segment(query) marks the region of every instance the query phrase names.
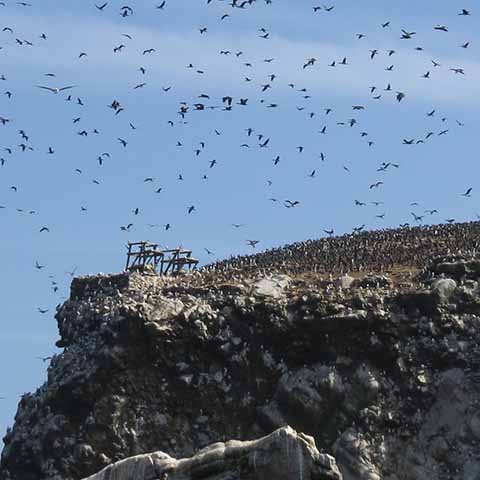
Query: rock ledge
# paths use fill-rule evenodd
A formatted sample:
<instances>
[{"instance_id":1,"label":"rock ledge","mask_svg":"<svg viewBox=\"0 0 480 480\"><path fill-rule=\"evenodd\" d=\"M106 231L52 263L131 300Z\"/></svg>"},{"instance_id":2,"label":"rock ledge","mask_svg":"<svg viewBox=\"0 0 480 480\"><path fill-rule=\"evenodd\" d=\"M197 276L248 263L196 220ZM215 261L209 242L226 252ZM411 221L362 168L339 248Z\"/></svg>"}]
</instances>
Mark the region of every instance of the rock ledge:
<instances>
[{"instance_id":1,"label":"rock ledge","mask_svg":"<svg viewBox=\"0 0 480 480\"><path fill-rule=\"evenodd\" d=\"M284 427L261 439L243 442L232 440L225 443L219 442L206 447L190 458L177 460L162 452L136 456L117 462L84 480L139 480L194 479L217 480L238 479L265 480L269 479L284 480L308 479L315 480L343 480L333 457L318 452L313 438L297 432L289 427Z\"/></svg>"}]
</instances>

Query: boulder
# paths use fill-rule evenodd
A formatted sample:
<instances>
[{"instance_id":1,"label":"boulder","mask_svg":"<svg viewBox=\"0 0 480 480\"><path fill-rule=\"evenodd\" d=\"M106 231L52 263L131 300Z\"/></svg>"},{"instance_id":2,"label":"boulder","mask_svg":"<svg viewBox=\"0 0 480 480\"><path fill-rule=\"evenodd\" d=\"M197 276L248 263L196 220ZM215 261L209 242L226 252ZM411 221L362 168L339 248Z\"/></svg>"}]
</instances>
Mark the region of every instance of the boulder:
<instances>
[{"instance_id":1,"label":"boulder","mask_svg":"<svg viewBox=\"0 0 480 480\"><path fill-rule=\"evenodd\" d=\"M241 478L248 478L254 480L295 480L299 479L324 480L342 480L342 476L333 457L319 453L312 437L297 432L288 426L277 430L266 437L251 441L232 441L215 443L201 450L191 458L177 460L162 452L135 456L112 464L84 480L188 480L192 479L215 480L225 480Z\"/></svg>"},{"instance_id":2,"label":"boulder","mask_svg":"<svg viewBox=\"0 0 480 480\"><path fill-rule=\"evenodd\" d=\"M255 282L252 286L251 295L259 297L268 297L276 299L282 297L284 294L284 289L287 287L291 280L287 275L282 275L278 274L263 278Z\"/></svg>"},{"instance_id":3,"label":"boulder","mask_svg":"<svg viewBox=\"0 0 480 480\"><path fill-rule=\"evenodd\" d=\"M342 465L342 470L345 480L381 480L381 475L370 453L372 449L367 440L358 432L352 428L343 433L335 443L334 448L335 453Z\"/></svg>"},{"instance_id":4,"label":"boulder","mask_svg":"<svg viewBox=\"0 0 480 480\"><path fill-rule=\"evenodd\" d=\"M432 284L432 291L438 294L441 303L447 303L457 288L457 284L455 280L448 278L443 278L435 280Z\"/></svg>"},{"instance_id":5,"label":"boulder","mask_svg":"<svg viewBox=\"0 0 480 480\"><path fill-rule=\"evenodd\" d=\"M288 413L292 419L294 418L298 419L303 417L308 424L316 421L320 423L324 422L324 417L329 414L337 407L343 396L344 390L342 379L333 367L329 367L322 365L317 365L312 368L303 368L293 373L288 372L282 376L279 382L276 394L276 399L281 408L284 413Z\"/></svg>"}]
</instances>

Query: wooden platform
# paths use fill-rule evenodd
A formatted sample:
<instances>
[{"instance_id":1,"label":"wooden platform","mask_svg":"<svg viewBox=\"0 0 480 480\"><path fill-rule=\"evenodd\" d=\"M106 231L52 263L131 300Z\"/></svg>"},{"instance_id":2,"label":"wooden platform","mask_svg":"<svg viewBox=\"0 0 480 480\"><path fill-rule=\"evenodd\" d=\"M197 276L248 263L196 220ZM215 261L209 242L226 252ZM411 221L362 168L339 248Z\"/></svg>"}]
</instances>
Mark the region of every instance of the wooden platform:
<instances>
[{"instance_id":1,"label":"wooden platform","mask_svg":"<svg viewBox=\"0 0 480 480\"><path fill-rule=\"evenodd\" d=\"M139 242L129 242L127 246L128 251L125 271L145 271L152 269L160 275L177 274L183 271L196 268L199 261L192 256L192 251L184 249L180 247L172 249L159 249L159 245L144 240Z\"/></svg>"}]
</instances>

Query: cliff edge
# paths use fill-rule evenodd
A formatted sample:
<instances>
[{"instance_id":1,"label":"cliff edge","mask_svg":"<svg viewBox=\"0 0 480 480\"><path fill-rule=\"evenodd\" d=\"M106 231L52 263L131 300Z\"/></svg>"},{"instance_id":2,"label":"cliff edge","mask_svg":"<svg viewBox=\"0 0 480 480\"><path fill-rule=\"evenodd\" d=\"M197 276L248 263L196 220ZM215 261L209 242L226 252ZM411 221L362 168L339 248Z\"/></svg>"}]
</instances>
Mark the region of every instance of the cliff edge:
<instances>
[{"instance_id":1,"label":"cliff edge","mask_svg":"<svg viewBox=\"0 0 480 480\"><path fill-rule=\"evenodd\" d=\"M0 467L0 478L7 480L78 480L97 474L93 479L120 478L97 473L113 464L143 455L160 457L178 467L188 457L197 465L203 449L212 444L206 451L227 452L227 445L238 447L248 459L257 442L272 442L270 462L276 454L271 432L299 432L296 444L308 446L304 459L328 459L328 473L347 480L479 479L480 475L480 261L472 258L448 257L432 260L417 277L377 275L344 276L333 279L279 275L243 277L215 282L200 273L174 278L132 273L77 278L72 283L70 299L59 307L56 315L63 352L51 359L47 382L34 393L22 396L13 428L6 433ZM243 476L234 469L230 478L221 469L209 479L266 478L259 476ZM188 478L180 468L169 478ZM309 472L305 479L325 478ZM249 443L228 443L233 439Z\"/></svg>"}]
</instances>

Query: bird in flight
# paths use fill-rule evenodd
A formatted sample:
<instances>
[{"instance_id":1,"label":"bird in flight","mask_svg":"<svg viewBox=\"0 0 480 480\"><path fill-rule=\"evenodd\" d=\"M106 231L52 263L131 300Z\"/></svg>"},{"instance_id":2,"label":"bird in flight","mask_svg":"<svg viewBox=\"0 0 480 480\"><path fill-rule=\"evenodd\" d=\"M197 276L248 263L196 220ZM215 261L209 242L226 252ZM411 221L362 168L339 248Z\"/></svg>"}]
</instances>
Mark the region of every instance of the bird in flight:
<instances>
[{"instance_id":1,"label":"bird in flight","mask_svg":"<svg viewBox=\"0 0 480 480\"><path fill-rule=\"evenodd\" d=\"M38 88L44 89L56 94L57 94L65 90L71 89L76 87L76 85L72 85L63 87L53 87L43 86L37 85Z\"/></svg>"},{"instance_id":2,"label":"bird in flight","mask_svg":"<svg viewBox=\"0 0 480 480\"><path fill-rule=\"evenodd\" d=\"M38 357L37 355L36 359L43 360L41 361L45 362L49 360L52 360L53 358L52 356L42 357Z\"/></svg>"},{"instance_id":3,"label":"bird in flight","mask_svg":"<svg viewBox=\"0 0 480 480\"><path fill-rule=\"evenodd\" d=\"M259 242L259 240L247 240L247 244L248 244L253 248L257 247L256 246Z\"/></svg>"},{"instance_id":4,"label":"bird in flight","mask_svg":"<svg viewBox=\"0 0 480 480\"><path fill-rule=\"evenodd\" d=\"M409 32L404 29L402 29L402 34L400 38L403 39L412 39L415 34L416 36L416 32Z\"/></svg>"}]
</instances>

